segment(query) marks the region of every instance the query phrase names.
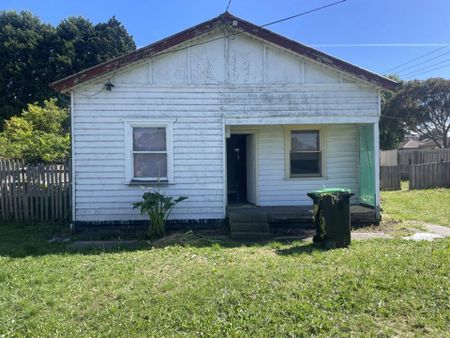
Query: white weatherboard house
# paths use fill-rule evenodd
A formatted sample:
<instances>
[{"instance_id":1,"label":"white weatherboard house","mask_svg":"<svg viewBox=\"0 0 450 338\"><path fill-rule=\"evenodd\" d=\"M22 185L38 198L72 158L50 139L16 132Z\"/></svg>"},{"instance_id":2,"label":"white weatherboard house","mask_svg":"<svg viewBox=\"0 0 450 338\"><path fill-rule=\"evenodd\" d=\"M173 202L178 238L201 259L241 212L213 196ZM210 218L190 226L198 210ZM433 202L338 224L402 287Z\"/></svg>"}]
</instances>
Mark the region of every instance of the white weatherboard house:
<instances>
[{"instance_id":1,"label":"white weatherboard house","mask_svg":"<svg viewBox=\"0 0 450 338\"><path fill-rule=\"evenodd\" d=\"M73 153L73 221L77 224L98 224L123 223L146 219L130 203L141 200L143 186L157 187L167 195L190 197L175 208L171 216L173 220L205 221L224 220L228 206L233 203L250 203L257 206L310 206L312 202L306 195L308 191L324 187L349 187L355 194L351 203L369 205L379 214L378 125L380 113L380 89L394 87L397 83L378 75L225 13L215 18L148 46L76 74L52 84L55 89L71 95Z\"/></svg>"}]
</instances>

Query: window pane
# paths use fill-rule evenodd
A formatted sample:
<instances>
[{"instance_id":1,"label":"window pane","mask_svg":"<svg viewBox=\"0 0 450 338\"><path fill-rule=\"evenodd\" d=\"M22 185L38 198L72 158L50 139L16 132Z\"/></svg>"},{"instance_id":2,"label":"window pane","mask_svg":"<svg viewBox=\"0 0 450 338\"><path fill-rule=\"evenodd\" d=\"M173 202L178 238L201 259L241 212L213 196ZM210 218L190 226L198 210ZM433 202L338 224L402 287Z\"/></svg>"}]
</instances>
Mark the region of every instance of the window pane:
<instances>
[{"instance_id":1,"label":"window pane","mask_svg":"<svg viewBox=\"0 0 450 338\"><path fill-rule=\"evenodd\" d=\"M290 159L291 167L291 175L320 175L321 173L320 163L321 163L321 152L312 152L310 153L291 153L291 161Z\"/></svg>"},{"instance_id":2,"label":"window pane","mask_svg":"<svg viewBox=\"0 0 450 338\"><path fill-rule=\"evenodd\" d=\"M291 151L320 151L319 142L319 131L291 131Z\"/></svg>"},{"instance_id":3,"label":"window pane","mask_svg":"<svg viewBox=\"0 0 450 338\"><path fill-rule=\"evenodd\" d=\"M167 178L167 154L134 154L134 177L138 178L141 177L163 178Z\"/></svg>"},{"instance_id":4,"label":"window pane","mask_svg":"<svg viewBox=\"0 0 450 338\"><path fill-rule=\"evenodd\" d=\"M166 151L166 131L164 127L152 128L133 128L133 151Z\"/></svg>"}]
</instances>

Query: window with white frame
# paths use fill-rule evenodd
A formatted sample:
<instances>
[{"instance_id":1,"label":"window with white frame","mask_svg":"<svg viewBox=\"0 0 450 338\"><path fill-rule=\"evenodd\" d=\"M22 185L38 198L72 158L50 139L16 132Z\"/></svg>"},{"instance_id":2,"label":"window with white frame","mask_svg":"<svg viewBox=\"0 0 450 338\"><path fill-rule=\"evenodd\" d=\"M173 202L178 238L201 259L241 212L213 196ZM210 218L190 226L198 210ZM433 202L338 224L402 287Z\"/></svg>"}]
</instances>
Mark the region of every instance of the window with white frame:
<instances>
[{"instance_id":1,"label":"window with white frame","mask_svg":"<svg viewBox=\"0 0 450 338\"><path fill-rule=\"evenodd\" d=\"M128 164L128 175L130 180L167 181L171 181L172 176L171 123L157 124L137 123L129 123L127 139L130 156Z\"/></svg>"},{"instance_id":2,"label":"window with white frame","mask_svg":"<svg viewBox=\"0 0 450 338\"><path fill-rule=\"evenodd\" d=\"M289 176L294 178L297 177L318 177L322 176L322 156L321 143L320 130L290 130L289 137L290 146L289 159Z\"/></svg>"}]
</instances>

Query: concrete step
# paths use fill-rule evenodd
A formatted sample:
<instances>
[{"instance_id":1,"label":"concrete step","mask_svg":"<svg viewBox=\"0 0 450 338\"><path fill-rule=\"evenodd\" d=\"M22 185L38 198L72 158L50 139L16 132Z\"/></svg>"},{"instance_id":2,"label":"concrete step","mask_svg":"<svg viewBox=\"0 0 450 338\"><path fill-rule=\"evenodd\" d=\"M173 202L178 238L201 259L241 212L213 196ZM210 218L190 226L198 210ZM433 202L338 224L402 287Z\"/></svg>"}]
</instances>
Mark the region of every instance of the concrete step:
<instances>
[{"instance_id":1,"label":"concrete step","mask_svg":"<svg viewBox=\"0 0 450 338\"><path fill-rule=\"evenodd\" d=\"M230 222L230 232L268 232L270 231L270 227L268 223L266 222Z\"/></svg>"},{"instance_id":2,"label":"concrete step","mask_svg":"<svg viewBox=\"0 0 450 338\"><path fill-rule=\"evenodd\" d=\"M248 222L251 223L266 223L268 222L267 217L267 215L263 213L252 213L240 211L236 211L236 212L232 211L234 212L229 212L229 219L230 223L235 223L233 222L240 223Z\"/></svg>"},{"instance_id":3,"label":"concrete step","mask_svg":"<svg viewBox=\"0 0 450 338\"><path fill-rule=\"evenodd\" d=\"M272 238L272 234L269 232L250 232L246 231L244 232L233 232L231 233L231 237L232 239L243 240L253 241L260 240L266 240Z\"/></svg>"}]
</instances>

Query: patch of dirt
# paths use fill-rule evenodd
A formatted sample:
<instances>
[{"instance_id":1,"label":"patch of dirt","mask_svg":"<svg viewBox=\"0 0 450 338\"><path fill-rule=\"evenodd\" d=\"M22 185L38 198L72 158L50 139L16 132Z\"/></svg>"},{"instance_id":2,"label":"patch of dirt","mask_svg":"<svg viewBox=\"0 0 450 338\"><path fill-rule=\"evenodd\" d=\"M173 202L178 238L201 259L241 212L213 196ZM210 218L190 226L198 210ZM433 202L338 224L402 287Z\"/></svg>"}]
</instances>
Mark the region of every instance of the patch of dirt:
<instances>
[{"instance_id":1,"label":"patch of dirt","mask_svg":"<svg viewBox=\"0 0 450 338\"><path fill-rule=\"evenodd\" d=\"M400 237L409 236L415 233L417 230L410 224L406 222L398 221L392 219L384 215L382 223L381 221L379 225L371 225L352 229L352 232L359 233L383 233L395 237Z\"/></svg>"},{"instance_id":2,"label":"patch of dirt","mask_svg":"<svg viewBox=\"0 0 450 338\"><path fill-rule=\"evenodd\" d=\"M165 247L178 245L183 246L206 246L218 241L211 238L203 237L196 234L191 230L188 231L183 233L179 232L173 233L159 239L149 241L149 244L153 247L161 248Z\"/></svg>"}]
</instances>

